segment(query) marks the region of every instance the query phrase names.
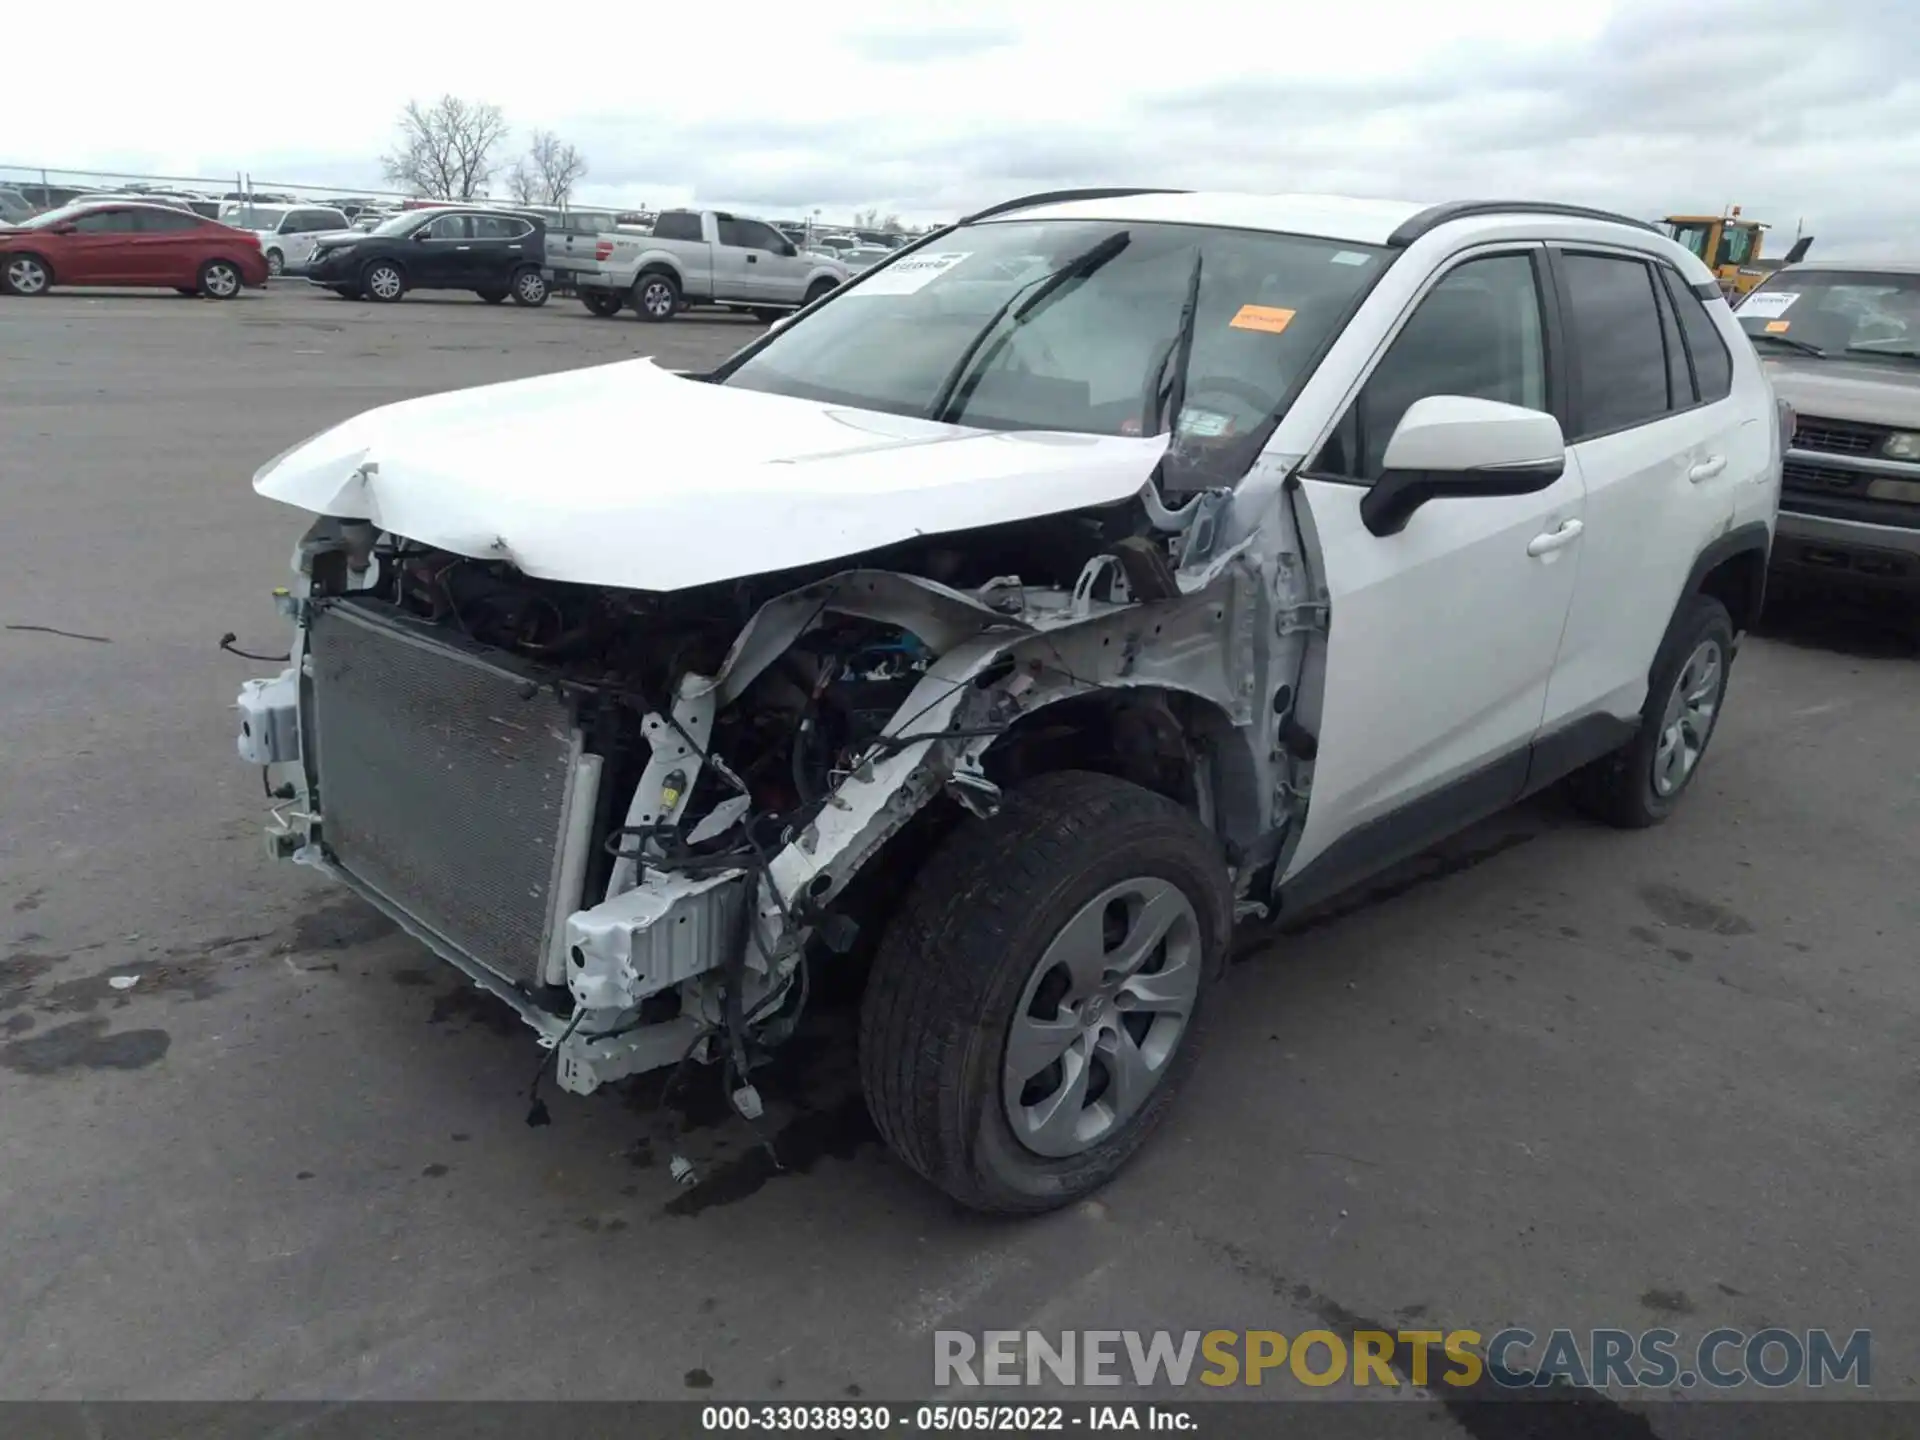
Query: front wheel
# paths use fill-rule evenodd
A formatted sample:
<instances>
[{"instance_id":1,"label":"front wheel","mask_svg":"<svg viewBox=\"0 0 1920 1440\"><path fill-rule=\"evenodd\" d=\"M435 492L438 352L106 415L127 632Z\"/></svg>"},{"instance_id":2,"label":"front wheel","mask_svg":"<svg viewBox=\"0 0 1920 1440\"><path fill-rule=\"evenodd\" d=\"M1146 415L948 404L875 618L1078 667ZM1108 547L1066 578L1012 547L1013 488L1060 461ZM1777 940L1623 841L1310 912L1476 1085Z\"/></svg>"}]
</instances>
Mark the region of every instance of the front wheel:
<instances>
[{"instance_id":1,"label":"front wheel","mask_svg":"<svg viewBox=\"0 0 1920 1440\"><path fill-rule=\"evenodd\" d=\"M5 288L8 292L18 296L43 296L51 286L51 274L44 262L36 256L21 254L7 257L3 271Z\"/></svg>"},{"instance_id":2,"label":"front wheel","mask_svg":"<svg viewBox=\"0 0 1920 1440\"><path fill-rule=\"evenodd\" d=\"M806 292L804 304L811 305L825 297L838 287L832 280L823 279L814 283Z\"/></svg>"},{"instance_id":3,"label":"front wheel","mask_svg":"<svg viewBox=\"0 0 1920 1440\"><path fill-rule=\"evenodd\" d=\"M200 293L214 299L225 300L233 298L238 295L243 287L243 279L237 266L229 261L216 259L206 262L201 268L198 276Z\"/></svg>"},{"instance_id":4,"label":"front wheel","mask_svg":"<svg viewBox=\"0 0 1920 1440\"><path fill-rule=\"evenodd\" d=\"M1229 944L1233 906L1227 867L1217 840L1182 807L1150 790L1105 775L1060 771L1013 789L992 820L963 820L912 882L878 949L863 1002L858 1059L867 1103L881 1135L909 1166L969 1208L992 1213L1032 1213L1056 1208L1091 1193L1117 1173L1157 1125L1194 1060L1203 1001Z\"/></svg>"},{"instance_id":5,"label":"front wheel","mask_svg":"<svg viewBox=\"0 0 1920 1440\"><path fill-rule=\"evenodd\" d=\"M625 302L620 292L602 289L584 288L580 292L580 298L584 306L592 315L602 318L610 318L618 315Z\"/></svg>"},{"instance_id":6,"label":"front wheel","mask_svg":"<svg viewBox=\"0 0 1920 1440\"><path fill-rule=\"evenodd\" d=\"M370 299L383 303L394 303L403 297L406 287L405 276L396 264L386 261L375 261L363 273L361 289Z\"/></svg>"},{"instance_id":7,"label":"front wheel","mask_svg":"<svg viewBox=\"0 0 1920 1440\"><path fill-rule=\"evenodd\" d=\"M539 307L545 304L549 295L549 288L546 279L539 270L530 267L519 270L513 277L511 288L512 300L518 305L529 307Z\"/></svg>"},{"instance_id":8,"label":"front wheel","mask_svg":"<svg viewBox=\"0 0 1920 1440\"><path fill-rule=\"evenodd\" d=\"M677 311L680 301L680 288L670 275L656 272L641 276L633 286L632 299L635 310L643 320L656 323L670 320Z\"/></svg>"},{"instance_id":9,"label":"front wheel","mask_svg":"<svg viewBox=\"0 0 1920 1440\"><path fill-rule=\"evenodd\" d=\"M1733 655L1733 625L1724 604L1709 596L1696 594L1687 599L1676 613L1656 655L1638 731L1625 746L1576 773L1569 781L1572 797L1583 811L1618 828L1646 828L1668 818L1693 780L1715 728L1723 704Z\"/></svg>"},{"instance_id":10,"label":"front wheel","mask_svg":"<svg viewBox=\"0 0 1920 1440\"><path fill-rule=\"evenodd\" d=\"M278 249L271 249L266 252L266 259L269 276L275 278L282 276L285 268L284 257Z\"/></svg>"},{"instance_id":11,"label":"front wheel","mask_svg":"<svg viewBox=\"0 0 1920 1440\"><path fill-rule=\"evenodd\" d=\"M781 310L766 308L760 308L752 311L754 318L762 324L770 326L778 321L788 312Z\"/></svg>"}]
</instances>

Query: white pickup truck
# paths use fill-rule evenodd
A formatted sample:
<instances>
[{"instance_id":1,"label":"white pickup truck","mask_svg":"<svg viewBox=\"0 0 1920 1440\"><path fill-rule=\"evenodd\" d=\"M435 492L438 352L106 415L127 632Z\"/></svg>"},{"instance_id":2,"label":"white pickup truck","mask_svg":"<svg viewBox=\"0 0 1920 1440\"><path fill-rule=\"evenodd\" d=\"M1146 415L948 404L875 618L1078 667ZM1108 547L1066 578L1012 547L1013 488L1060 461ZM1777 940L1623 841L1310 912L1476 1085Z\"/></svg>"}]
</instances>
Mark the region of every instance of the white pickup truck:
<instances>
[{"instance_id":1,"label":"white pickup truck","mask_svg":"<svg viewBox=\"0 0 1920 1440\"><path fill-rule=\"evenodd\" d=\"M846 264L803 252L766 222L713 211L668 210L658 214L651 235L619 228L594 237L592 263L573 271L572 278L587 309L596 316L613 317L629 304L643 321L664 322L690 304L711 304L750 311L769 322L814 300L844 283L851 273Z\"/></svg>"}]
</instances>

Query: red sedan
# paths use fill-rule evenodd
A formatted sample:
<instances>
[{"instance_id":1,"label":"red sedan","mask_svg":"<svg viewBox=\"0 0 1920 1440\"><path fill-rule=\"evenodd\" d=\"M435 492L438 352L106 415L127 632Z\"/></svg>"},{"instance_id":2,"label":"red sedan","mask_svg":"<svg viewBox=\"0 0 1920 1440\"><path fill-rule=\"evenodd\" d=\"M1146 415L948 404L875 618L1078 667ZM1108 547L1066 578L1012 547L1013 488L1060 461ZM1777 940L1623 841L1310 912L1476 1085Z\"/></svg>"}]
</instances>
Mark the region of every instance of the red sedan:
<instances>
[{"instance_id":1,"label":"red sedan","mask_svg":"<svg viewBox=\"0 0 1920 1440\"><path fill-rule=\"evenodd\" d=\"M265 285L269 269L256 236L187 211L157 204L81 201L38 215L16 226L0 228L0 290L19 296L42 296L53 286L169 287L187 293L228 300L245 288Z\"/></svg>"}]
</instances>

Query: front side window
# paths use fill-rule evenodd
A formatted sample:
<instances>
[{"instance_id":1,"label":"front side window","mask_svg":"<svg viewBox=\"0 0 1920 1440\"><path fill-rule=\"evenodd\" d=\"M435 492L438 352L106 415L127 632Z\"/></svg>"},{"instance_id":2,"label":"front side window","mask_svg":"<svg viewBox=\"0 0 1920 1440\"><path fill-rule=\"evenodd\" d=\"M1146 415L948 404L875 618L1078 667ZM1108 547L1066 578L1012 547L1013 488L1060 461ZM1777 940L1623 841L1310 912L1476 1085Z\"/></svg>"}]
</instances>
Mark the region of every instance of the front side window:
<instances>
[{"instance_id":1,"label":"front side window","mask_svg":"<svg viewBox=\"0 0 1920 1440\"><path fill-rule=\"evenodd\" d=\"M1523 252L1472 259L1451 270L1419 302L1324 447L1313 468L1321 473L1371 482L1382 476L1387 445L1406 411L1418 400L1443 395L1466 396L1543 410L1548 406L1547 374L1539 293L1533 259Z\"/></svg>"},{"instance_id":2,"label":"front side window","mask_svg":"<svg viewBox=\"0 0 1920 1440\"><path fill-rule=\"evenodd\" d=\"M1920 359L1920 274L1863 270L1815 270L1796 268L1775 274L1745 297L1734 313L1743 331L1763 349L1794 351L1818 357L1843 354L1851 358L1878 358L1905 365Z\"/></svg>"},{"instance_id":3,"label":"front side window","mask_svg":"<svg viewBox=\"0 0 1920 1440\"><path fill-rule=\"evenodd\" d=\"M783 253L787 247L786 243L772 227L758 221L742 220L735 222L740 238L736 243L760 250L776 253Z\"/></svg>"},{"instance_id":4,"label":"front side window","mask_svg":"<svg viewBox=\"0 0 1920 1440\"><path fill-rule=\"evenodd\" d=\"M428 234L430 238L437 241L446 240L463 240L469 238L471 221L469 216L458 214L444 214L434 218L429 227Z\"/></svg>"},{"instance_id":5,"label":"front side window","mask_svg":"<svg viewBox=\"0 0 1920 1440\"><path fill-rule=\"evenodd\" d=\"M1743 265L1752 257L1755 232L1743 226L1727 225L1723 231L1719 254L1716 265Z\"/></svg>"},{"instance_id":6,"label":"front side window","mask_svg":"<svg viewBox=\"0 0 1920 1440\"><path fill-rule=\"evenodd\" d=\"M1664 227L1666 234L1707 263L1713 263L1707 252L1712 226L1706 223L1670 223Z\"/></svg>"},{"instance_id":7,"label":"front side window","mask_svg":"<svg viewBox=\"0 0 1920 1440\"><path fill-rule=\"evenodd\" d=\"M95 210L79 214L74 220L76 228L80 233L95 234L118 234L133 233L138 226L134 211L115 209L110 210Z\"/></svg>"},{"instance_id":8,"label":"front side window","mask_svg":"<svg viewBox=\"0 0 1920 1440\"><path fill-rule=\"evenodd\" d=\"M1646 262L1632 257L1569 252L1559 257L1568 301L1572 349L1577 359L1580 394L1575 440L1655 421L1669 412L1668 367L1660 315L1654 296L1652 271Z\"/></svg>"},{"instance_id":9,"label":"front side window","mask_svg":"<svg viewBox=\"0 0 1920 1440\"><path fill-rule=\"evenodd\" d=\"M1178 489L1178 473L1237 478L1256 453L1269 419L1279 414L1384 265L1388 253L1375 247L1284 234L1149 222L1010 220L969 226L928 247L868 271L831 301L720 374L723 384L986 429L1068 431L1112 435L1176 434L1167 483Z\"/></svg>"}]
</instances>

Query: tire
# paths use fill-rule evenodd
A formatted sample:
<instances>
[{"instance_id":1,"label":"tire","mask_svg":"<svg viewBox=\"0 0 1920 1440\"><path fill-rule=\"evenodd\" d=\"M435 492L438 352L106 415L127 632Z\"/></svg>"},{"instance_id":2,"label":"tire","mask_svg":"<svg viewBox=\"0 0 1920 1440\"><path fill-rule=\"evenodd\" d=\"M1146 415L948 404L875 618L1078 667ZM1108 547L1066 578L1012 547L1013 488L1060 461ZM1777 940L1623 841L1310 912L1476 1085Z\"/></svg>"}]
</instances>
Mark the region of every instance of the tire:
<instances>
[{"instance_id":1,"label":"tire","mask_svg":"<svg viewBox=\"0 0 1920 1440\"><path fill-rule=\"evenodd\" d=\"M1576 805L1592 817L1617 828L1642 829L1663 822L1674 810L1697 774L1723 706L1733 653L1733 625L1724 604L1711 597L1695 593L1680 606L1656 655L1638 732L1626 745L1572 775L1568 785Z\"/></svg>"},{"instance_id":2,"label":"tire","mask_svg":"<svg viewBox=\"0 0 1920 1440\"><path fill-rule=\"evenodd\" d=\"M244 287L244 281L238 266L229 260L214 259L206 262L201 266L198 277L198 292L212 299L229 300L238 296Z\"/></svg>"},{"instance_id":3,"label":"tire","mask_svg":"<svg viewBox=\"0 0 1920 1440\"><path fill-rule=\"evenodd\" d=\"M277 278L283 275L285 270L284 255L277 249L271 249L266 252L266 261L270 278Z\"/></svg>"},{"instance_id":4,"label":"tire","mask_svg":"<svg viewBox=\"0 0 1920 1440\"><path fill-rule=\"evenodd\" d=\"M5 257L4 269L0 271L0 282L9 294L26 297L44 296L52 286L53 279L50 267L39 256L23 253L15 253Z\"/></svg>"},{"instance_id":5,"label":"tire","mask_svg":"<svg viewBox=\"0 0 1920 1440\"><path fill-rule=\"evenodd\" d=\"M811 305L838 288L834 281L827 279L822 279L814 283L806 292L804 304Z\"/></svg>"},{"instance_id":6,"label":"tire","mask_svg":"<svg viewBox=\"0 0 1920 1440\"><path fill-rule=\"evenodd\" d=\"M393 303L399 301L407 291L405 273L397 263L389 260L376 260L369 263L362 273L360 290L368 299L381 303Z\"/></svg>"},{"instance_id":7,"label":"tire","mask_svg":"<svg viewBox=\"0 0 1920 1440\"><path fill-rule=\"evenodd\" d=\"M789 312L781 310L762 308L753 310L752 315L758 322L764 325L772 325Z\"/></svg>"},{"instance_id":8,"label":"tire","mask_svg":"<svg viewBox=\"0 0 1920 1440\"><path fill-rule=\"evenodd\" d=\"M624 306L626 298L619 292L593 288L583 288L580 292L580 299L590 314L602 318L610 318L618 315Z\"/></svg>"},{"instance_id":9,"label":"tire","mask_svg":"<svg viewBox=\"0 0 1920 1440\"><path fill-rule=\"evenodd\" d=\"M499 290L482 290L475 293L485 302L492 305L497 305L505 302L508 297L508 292Z\"/></svg>"},{"instance_id":10,"label":"tire","mask_svg":"<svg viewBox=\"0 0 1920 1440\"><path fill-rule=\"evenodd\" d=\"M1031 1215L1088 1195L1115 1175L1158 1124L1195 1059L1207 990L1225 961L1234 912L1229 877L1218 841L1178 804L1132 783L1083 771L1042 775L1010 792L992 820L962 822L918 872L880 942L861 1008L859 1062L866 1102L882 1137L908 1166L971 1210ZM1088 942L1078 980L1062 958L1076 933ZM1117 1055L1134 1054L1132 1098L1122 1096ZM1136 948L1138 969L1114 971L1109 957Z\"/></svg>"},{"instance_id":11,"label":"tire","mask_svg":"<svg viewBox=\"0 0 1920 1440\"><path fill-rule=\"evenodd\" d=\"M550 289L544 275L537 269L529 266L518 270L512 277L511 296L515 304L525 307L536 308L543 306L549 297Z\"/></svg>"},{"instance_id":12,"label":"tire","mask_svg":"<svg viewBox=\"0 0 1920 1440\"><path fill-rule=\"evenodd\" d=\"M642 320L657 323L668 321L677 313L681 303L680 287L671 274L661 271L643 273L636 280L631 291L631 304Z\"/></svg>"}]
</instances>

